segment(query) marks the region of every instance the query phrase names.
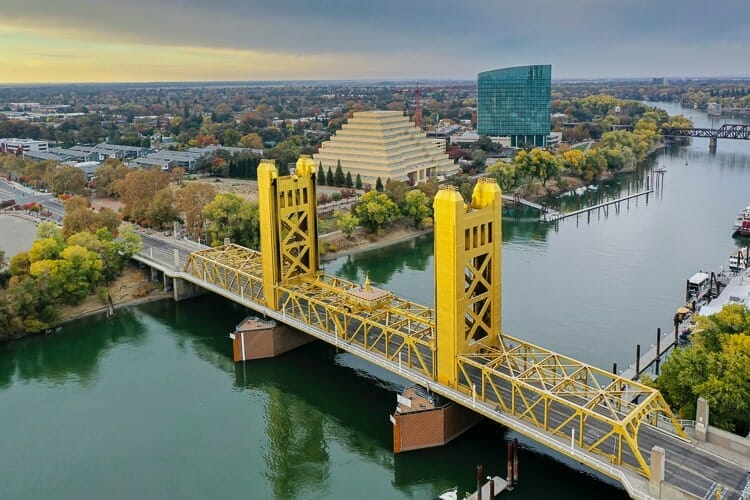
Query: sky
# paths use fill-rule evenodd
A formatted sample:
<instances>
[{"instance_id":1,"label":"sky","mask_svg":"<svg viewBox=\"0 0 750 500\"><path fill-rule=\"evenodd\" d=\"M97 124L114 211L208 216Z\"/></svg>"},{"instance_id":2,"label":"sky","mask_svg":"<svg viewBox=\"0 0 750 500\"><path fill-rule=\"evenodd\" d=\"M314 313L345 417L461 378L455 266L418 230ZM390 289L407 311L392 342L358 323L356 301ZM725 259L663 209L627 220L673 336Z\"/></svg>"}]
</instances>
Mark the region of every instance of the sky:
<instances>
[{"instance_id":1,"label":"sky","mask_svg":"<svg viewBox=\"0 0 750 500\"><path fill-rule=\"evenodd\" d=\"M0 0L0 83L172 81L392 79L475 79L478 71L524 64L553 64L553 78L628 78L662 76L750 76L750 24L746 19L746 0L519 0L146 0Z\"/></svg>"}]
</instances>

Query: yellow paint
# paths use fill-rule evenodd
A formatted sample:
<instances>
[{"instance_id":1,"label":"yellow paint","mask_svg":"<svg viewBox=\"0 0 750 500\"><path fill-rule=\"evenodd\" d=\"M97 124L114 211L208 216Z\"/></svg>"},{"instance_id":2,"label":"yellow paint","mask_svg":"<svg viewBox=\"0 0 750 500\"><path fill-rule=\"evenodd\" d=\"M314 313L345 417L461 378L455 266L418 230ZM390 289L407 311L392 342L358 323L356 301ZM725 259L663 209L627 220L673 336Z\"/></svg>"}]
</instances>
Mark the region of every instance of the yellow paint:
<instances>
[{"instance_id":1,"label":"yellow paint","mask_svg":"<svg viewBox=\"0 0 750 500\"><path fill-rule=\"evenodd\" d=\"M279 309L277 285L280 280L281 272L279 264L279 244L277 230L276 197L274 186L278 173L274 160L262 160L257 170L258 184L259 222L261 238L262 275L265 301L266 306L274 310Z\"/></svg>"},{"instance_id":2,"label":"yellow paint","mask_svg":"<svg viewBox=\"0 0 750 500\"><path fill-rule=\"evenodd\" d=\"M467 209L461 196L455 189L441 189L435 197L434 206L435 234L435 256L437 347L436 373L438 381L455 388L459 385L457 355L478 352L488 347L496 347L501 330L501 248L502 200L500 188L493 180L483 179L474 187L471 208Z\"/></svg>"}]
</instances>

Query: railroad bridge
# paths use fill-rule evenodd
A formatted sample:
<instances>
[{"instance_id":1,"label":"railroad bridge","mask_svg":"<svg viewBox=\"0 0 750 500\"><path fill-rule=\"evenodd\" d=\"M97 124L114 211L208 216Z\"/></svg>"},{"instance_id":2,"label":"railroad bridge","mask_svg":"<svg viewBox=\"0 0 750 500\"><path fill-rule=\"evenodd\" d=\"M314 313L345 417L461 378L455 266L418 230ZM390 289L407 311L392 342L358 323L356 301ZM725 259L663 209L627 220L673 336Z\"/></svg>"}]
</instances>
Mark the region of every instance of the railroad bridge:
<instances>
[{"instance_id":1,"label":"railroad bridge","mask_svg":"<svg viewBox=\"0 0 750 500\"><path fill-rule=\"evenodd\" d=\"M725 124L716 129L710 128L684 128L666 127L661 130L662 135L668 137L698 137L709 138L709 147L710 151L715 151L717 146L717 139L733 139L750 140L750 125L738 124Z\"/></svg>"},{"instance_id":2,"label":"railroad bridge","mask_svg":"<svg viewBox=\"0 0 750 500\"><path fill-rule=\"evenodd\" d=\"M745 468L695 447L659 392L655 389L506 334L501 325L501 265L502 195L496 182L481 178L468 205L455 189L440 189L434 201L436 309L421 305L369 284L355 283L323 273L319 267L316 204L315 165L309 158L301 157L292 176L279 176L273 161L263 161L258 169L261 252L226 242L224 246L194 250L185 243L165 241L144 234L144 249L134 258L173 281L176 299L188 297L201 289L214 292L308 336L325 341L400 376L449 402L462 411L487 417L620 482L632 498L702 498L719 490L725 498L740 498L749 478ZM394 419L394 445L399 423Z\"/></svg>"}]
</instances>

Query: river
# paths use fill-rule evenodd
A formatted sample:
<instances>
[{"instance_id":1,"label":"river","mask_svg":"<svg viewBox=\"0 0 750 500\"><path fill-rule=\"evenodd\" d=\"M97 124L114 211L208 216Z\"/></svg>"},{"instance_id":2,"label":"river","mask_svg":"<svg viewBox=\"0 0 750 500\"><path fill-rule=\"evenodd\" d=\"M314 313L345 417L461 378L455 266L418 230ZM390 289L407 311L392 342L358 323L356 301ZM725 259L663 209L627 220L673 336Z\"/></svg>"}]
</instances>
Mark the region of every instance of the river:
<instances>
[{"instance_id":1,"label":"river","mask_svg":"<svg viewBox=\"0 0 750 500\"><path fill-rule=\"evenodd\" d=\"M317 342L276 359L234 365L227 334L246 312L214 296L180 303L162 302L121 310L115 319L87 318L65 326L59 334L0 345L0 431L4 452L0 457L0 479L4 498L168 498L246 497L253 498L428 498L454 484L467 491L473 485L476 463L483 463L486 472L505 476L505 440L516 435L488 422L444 447L394 456L391 450L391 425L388 419L404 381ZM509 333L609 370L615 361L622 369L633 360L636 342L649 347L658 326L669 328L674 310L683 300L685 279L699 269L717 269L738 244L729 234L736 211L750 203L750 142L719 140L717 154L709 155L707 139L695 139L689 147L671 149L654 160L668 168L658 193L619 210L561 222L557 227L538 225L532 213L505 216L503 224L503 328ZM339 258L325 264L327 272L360 281L365 277L408 298L431 306L434 301L434 275L431 238ZM522 440L519 483L512 498L626 498L619 486L527 440ZM566 211L606 193L641 189L645 175L627 175L581 197L565 198ZM687 112L698 126L710 124L704 113ZM677 106L665 104L671 114L678 112Z\"/></svg>"}]
</instances>

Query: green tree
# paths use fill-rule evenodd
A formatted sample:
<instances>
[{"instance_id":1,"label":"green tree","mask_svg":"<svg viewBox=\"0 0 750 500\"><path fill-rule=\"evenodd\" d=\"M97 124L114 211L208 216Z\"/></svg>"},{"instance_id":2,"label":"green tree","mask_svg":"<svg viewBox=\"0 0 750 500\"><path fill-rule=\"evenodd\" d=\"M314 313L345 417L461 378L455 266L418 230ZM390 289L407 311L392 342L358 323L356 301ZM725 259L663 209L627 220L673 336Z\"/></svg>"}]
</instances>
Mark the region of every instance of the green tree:
<instances>
[{"instance_id":1,"label":"green tree","mask_svg":"<svg viewBox=\"0 0 750 500\"><path fill-rule=\"evenodd\" d=\"M344 184L346 188L352 188L354 184L352 178L351 173L352 172L348 171L347 172Z\"/></svg>"},{"instance_id":2,"label":"green tree","mask_svg":"<svg viewBox=\"0 0 750 500\"><path fill-rule=\"evenodd\" d=\"M318 185L326 185L326 178L325 173L323 169L322 160L319 164L319 165L317 173L316 178Z\"/></svg>"},{"instance_id":3,"label":"green tree","mask_svg":"<svg viewBox=\"0 0 750 500\"><path fill-rule=\"evenodd\" d=\"M510 189L516 184L516 167L512 164L501 161L497 161L497 162L487 167L486 172L489 176L495 178L501 189L505 191Z\"/></svg>"},{"instance_id":4,"label":"green tree","mask_svg":"<svg viewBox=\"0 0 750 500\"><path fill-rule=\"evenodd\" d=\"M150 226L159 229L169 228L177 216L177 211L175 207L175 201L171 188L167 187L156 192L152 200L150 200L146 214L146 218Z\"/></svg>"},{"instance_id":5,"label":"green tree","mask_svg":"<svg viewBox=\"0 0 750 500\"><path fill-rule=\"evenodd\" d=\"M339 161L337 161L337 165L334 176L334 182L337 187L343 187L345 183L345 176L339 159Z\"/></svg>"},{"instance_id":6,"label":"green tree","mask_svg":"<svg viewBox=\"0 0 750 500\"><path fill-rule=\"evenodd\" d=\"M330 166L329 166L327 171L326 178L326 182L325 184L329 186L334 186L334 177L333 172Z\"/></svg>"},{"instance_id":7,"label":"green tree","mask_svg":"<svg viewBox=\"0 0 750 500\"><path fill-rule=\"evenodd\" d=\"M683 418L694 418L697 399L701 396L707 400L711 409L711 422L718 427L744 435L750 430L750 312L743 304L732 304L724 307L719 313L706 317L699 317L691 345L677 350L664 362L662 373L656 381L656 385L662 392L667 400Z\"/></svg>"},{"instance_id":8,"label":"green tree","mask_svg":"<svg viewBox=\"0 0 750 500\"><path fill-rule=\"evenodd\" d=\"M358 172L356 177L355 184L355 188L358 189L358 190L363 188L363 185L362 181L361 176Z\"/></svg>"},{"instance_id":9,"label":"green tree","mask_svg":"<svg viewBox=\"0 0 750 500\"><path fill-rule=\"evenodd\" d=\"M376 180L376 191L379 192L383 192L384 188L382 181L380 177L379 176Z\"/></svg>"},{"instance_id":10,"label":"green tree","mask_svg":"<svg viewBox=\"0 0 750 500\"><path fill-rule=\"evenodd\" d=\"M359 219L350 211L337 211L335 215L336 217L336 225L338 229L342 231L342 232L347 238L351 238L354 231L359 223Z\"/></svg>"},{"instance_id":11,"label":"green tree","mask_svg":"<svg viewBox=\"0 0 750 500\"><path fill-rule=\"evenodd\" d=\"M428 198L423 192L417 189L414 189L405 194L402 212L404 214L412 217L414 222L415 227L420 228L426 225L431 225L431 221L430 217L431 211Z\"/></svg>"},{"instance_id":12,"label":"green tree","mask_svg":"<svg viewBox=\"0 0 750 500\"><path fill-rule=\"evenodd\" d=\"M375 191L370 191L362 196L357 204L353 209L361 224L371 232L374 232L395 220L398 217L399 211L397 206L386 194Z\"/></svg>"},{"instance_id":13,"label":"green tree","mask_svg":"<svg viewBox=\"0 0 750 500\"><path fill-rule=\"evenodd\" d=\"M223 245L225 238L229 238L231 242L251 248L258 249L259 243L258 206L232 193L219 193L214 199L203 208L203 216L206 223L206 232L213 246Z\"/></svg>"}]
</instances>

